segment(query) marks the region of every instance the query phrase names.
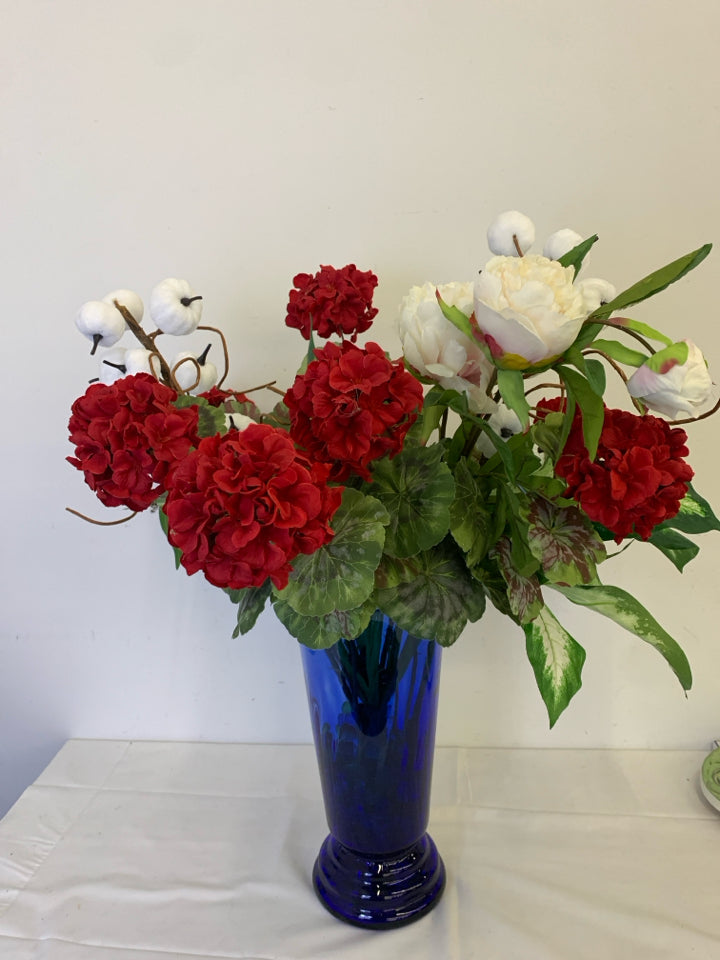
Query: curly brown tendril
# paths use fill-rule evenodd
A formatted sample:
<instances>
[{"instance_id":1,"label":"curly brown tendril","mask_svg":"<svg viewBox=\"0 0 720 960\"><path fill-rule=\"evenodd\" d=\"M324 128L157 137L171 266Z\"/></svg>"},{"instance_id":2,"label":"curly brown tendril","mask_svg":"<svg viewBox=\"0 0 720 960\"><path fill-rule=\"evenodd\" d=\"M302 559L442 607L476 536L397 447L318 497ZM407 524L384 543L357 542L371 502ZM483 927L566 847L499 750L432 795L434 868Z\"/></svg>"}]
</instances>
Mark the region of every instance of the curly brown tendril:
<instances>
[{"instance_id":1,"label":"curly brown tendril","mask_svg":"<svg viewBox=\"0 0 720 960\"><path fill-rule=\"evenodd\" d=\"M213 326L201 325L196 329L210 331L216 333L220 338L223 350L224 366L224 371L222 376L216 385L219 389L222 386L229 372L229 353L225 336L220 329Z\"/></svg>"},{"instance_id":2,"label":"curly brown tendril","mask_svg":"<svg viewBox=\"0 0 720 960\"><path fill-rule=\"evenodd\" d=\"M720 408L720 398L711 409L702 414L695 417L692 417L667 421L670 426L682 425L684 424L693 423L707 418L715 414Z\"/></svg>"},{"instance_id":3,"label":"curly brown tendril","mask_svg":"<svg viewBox=\"0 0 720 960\"><path fill-rule=\"evenodd\" d=\"M87 516L80 512L69 507L65 507L66 511L82 519L91 524L103 526L113 526L125 523L132 519L137 515L138 511L135 511L120 519L111 521L100 521Z\"/></svg>"},{"instance_id":4,"label":"curly brown tendril","mask_svg":"<svg viewBox=\"0 0 720 960\"><path fill-rule=\"evenodd\" d=\"M583 352L585 355L593 353L602 357L614 370L623 381L627 387L628 377L616 361L615 361L604 352L595 348L584 350ZM638 399L630 395L634 407L640 414L644 414L644 408Z\"/></svg>"},{"instance_id":5,"label":"curly brown tendril","mask_svg":"<svg viewBox=\"0 0 720 960\"><path fill-rule=\"evenodd\" d=\"M185 363L193 363L196 370L196 379L187 389L183 389L178 386L177 389L178 393L188 394L200 384L201 374L201 365L195 357L189 356L191 357L184 357L172 367L171 374L174 380L178 369Z\"/></svg>"},{"instance_id":6,"label":"curly brown tendril","mask_svg":"<svg viewBox=\"0 0 720 960\"><path fill-rule=\"evenodd\" d=\"M247 395L247 394L258 391L263 389L267 389L279 395L284 397L286 392L276 387L275 385L277 381L275 380L250 388L237 391Z\"/></svg>"}]
</instances>

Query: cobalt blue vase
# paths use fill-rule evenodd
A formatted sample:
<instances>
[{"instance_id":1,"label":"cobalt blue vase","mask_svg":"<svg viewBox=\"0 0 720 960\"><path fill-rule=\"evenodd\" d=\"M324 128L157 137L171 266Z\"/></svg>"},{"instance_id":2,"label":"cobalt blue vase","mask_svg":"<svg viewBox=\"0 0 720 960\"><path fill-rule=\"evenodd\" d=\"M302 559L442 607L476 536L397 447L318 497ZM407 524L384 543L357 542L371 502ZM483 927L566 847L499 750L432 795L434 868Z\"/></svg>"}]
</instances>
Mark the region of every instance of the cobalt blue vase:
<instances>
[{"instance_id":1,"label":"cobalt blue vase","mask_svg":"<svg viewBox=\"0 0 720 960\"><path fill-rule=\"evenodd\" d=\"M313 873L314 888L323 905L336 917L358 926L377 929L391 928L417 920L437 903L445 886L445 868L432 839L427 833L440 671L441 647L433 640L419 639L400 629L390 618L377 610L365 631L353 640L342 640L327 650L301 649L329 833L318 854Z\"/></svg>"}]
</instances>

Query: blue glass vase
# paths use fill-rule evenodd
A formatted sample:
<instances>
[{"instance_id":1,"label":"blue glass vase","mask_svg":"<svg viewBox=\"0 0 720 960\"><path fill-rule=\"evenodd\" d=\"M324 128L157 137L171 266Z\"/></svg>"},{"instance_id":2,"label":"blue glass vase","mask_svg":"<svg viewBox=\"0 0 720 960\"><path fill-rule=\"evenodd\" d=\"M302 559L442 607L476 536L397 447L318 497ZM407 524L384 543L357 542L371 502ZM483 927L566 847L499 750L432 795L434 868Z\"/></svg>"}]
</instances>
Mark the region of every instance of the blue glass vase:
<instances>
[{"instance_id":1,"label":"blue glass vase","mask_svg":"<svg viewBox=\"0 0 720 960\"><path fill-rule=\"evenodd\" d=\"M301 649L329 833L320 850L313 872L314 889L324 906L338 918L365 928L390 928L416 920L436 904L445 886L445 868L433 841L427 832L440 670L441 648L434 640L419 639L398 628L391 619L377 611L364 632L353 640L341 640L328 650Z\"/></svg>"}]
</instances>

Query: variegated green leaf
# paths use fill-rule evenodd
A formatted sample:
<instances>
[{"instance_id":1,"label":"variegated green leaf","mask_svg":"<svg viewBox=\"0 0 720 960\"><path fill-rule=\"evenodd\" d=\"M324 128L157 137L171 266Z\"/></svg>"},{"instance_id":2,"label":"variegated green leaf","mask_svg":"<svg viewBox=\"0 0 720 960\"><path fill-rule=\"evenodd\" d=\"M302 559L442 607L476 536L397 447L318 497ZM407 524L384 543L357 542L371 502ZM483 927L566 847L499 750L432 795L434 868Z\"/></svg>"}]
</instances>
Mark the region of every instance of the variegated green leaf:
<instances>
[{"instance_id":1,"label":"variegated green leaf","mask_svg":"<svg viewBox=\"0 0 720 960\"><path fill-rule=\"evenodd\" d=\"M527 623L533 620L543 607L543 600L539 581L535 575L528 577L522 576L515 567L512 560L512 550L510 538L502 537L496 545L496 557L500 571L507 585L507 596L511 611L517 618L520 623Z\"/></svg>"},{"instance_id":2,"label":"variegated green leaf","mask_svg":"<svg viewBox=\"0 0 720 960\"><path fill-rule=\"evenodd\" d=\"M527 654L533 669L538 687L547 709L551 728L581 686L581 673L585 658L585 651L560 624L548 608L544 607L532 622L524 625Z\"/></svg>"},{"instance_id":3,"label":"variegated green leaf","mask_svg":"<svg viewBox=\"0 0 720 960\"><path fill-rule=\"evenodd\" d=\"M316 649L325 649L331 647L341 638L355 638L367 627L376 607L375 601L371 598L359 607L345 611L333 611L321 617L309 617L298 614L289 604L282 600L277 600L274 605L275 613L291 635L304 645Z\"/></svg>"},{"instance_id":4,"label":"variegated green leaf","mask_svg":"<svg viewBox=\"0 0 720 960\"><path fill-rule=\"evenodd\" d=\"M439 443L427 447L407 447L391 460L386 458L376 463L373 468L372 495L379 500L388 511L390 522L386 528L384 552L392 556L409 557L440 542L448 532L450 521L450 506L455 494L455 484L449 468L442 461L443 448Z\"/></svg>"},{"instance_id":5,"label":"variegated green leaf","mask_svg":"<svg viewBox=\"0 0 720 960\"><path fill-rule=\"evenodd\" d=\"M575 506L559 507L556 503L537 496L531 503L526 515L528 526L528 544L534 556L540 561L544 574L549 581L570 585L591 583L597 576L596 565L606 559L606 550L602 540L595 531L587 517Z\"/></svg>"},{"instance_id":6,"label":"variegated green leaf","mask_svg":"<svg viewBox=\"0 0 720 960\"><path fill-rule=\"evenodd\" d=\"M680 509L676 516L662 523L659 528L665 529L669 528L679 530L685 533L698 534L720 529L720 522L714 513L709 503L691 486L680 504Z\"/></svg>"},{"instance_id":7,"label":"variegated green leaf","mask_svg":"<svg viewBox=\"0 0 720 960\"><path fill-rule=\"evenodd\" d=\"M293 571L287 586L276 595L303 616L321 617L336 610L342 611L354 609L366 601L374 588L375 571L382 554L384 539L384 527L389 521L387 512L379 501L351 488L345 488L341 505L332 518L333 539L310 555L302 555L293 561Z\"/></svg>"},{"instance_id":8,"label":"variegated green leaf","mask_svg":"<svg viewBox=\"0 0 720 960\"><path fill-rule=\"evenodd\" d=\"M271 580L267 579L261 587L250 587L242 589L225 589L233 604L237 604L237 625L232 635L235 639L241 634L247 634L255 624L260 614L263 610L272 590Z\"/></svg>"},{"instance_id":9,"label":"variegated green leaf","mask_svg":"<svg viewBox=\"0 0 720 960\"><path fill-rule=\"evenodd\" d=\"M407 560L395 560L392 577L388 580L394 585L376 590L378 606L401 627L419 636L436 639L441 645L449 646L458 638L468 621L474 622L482 616L485 606L484 589L470 575L454 542L447 538L441 545Z\"/></svg>"},{"instance_id":10,"label":"variegated green leaf","mask_svg":"<svg viewBox=\"0 0 720 960\"><path fill-rule=\"evenodd\" d=\"M691 689L692 681L691 670L684 652L674 639L664 630L647 610L630 594L618 587L602 585L592 585L565 587L554 584L550 585L574 603L587 607L607 617L656 648L666 660L685 690Z\"/></svg>"}]
</instances>

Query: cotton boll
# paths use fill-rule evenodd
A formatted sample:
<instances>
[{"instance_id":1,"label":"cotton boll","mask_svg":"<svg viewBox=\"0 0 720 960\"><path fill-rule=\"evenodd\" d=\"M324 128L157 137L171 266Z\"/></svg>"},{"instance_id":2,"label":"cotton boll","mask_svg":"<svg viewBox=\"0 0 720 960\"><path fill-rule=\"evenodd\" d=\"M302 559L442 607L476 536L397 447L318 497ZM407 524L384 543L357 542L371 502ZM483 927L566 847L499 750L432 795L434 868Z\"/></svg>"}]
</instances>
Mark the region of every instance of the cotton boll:
<instances>
[{"instance_id":1,"label":"cotton boll","mask_svg":"<svg viewBox=\"0 0 720 960\"><path fill-rule=\"evenodd\" d=\"M76 325L80 332L94 343L90 355L94 355L98 346L109 347L114 345L123 335L126 329L126 322L116 308L102 301L88 301L82 305L76 317Z\"/></svg>"},{"instance_id":2,"label":"cotton boll","mask_svg":"<svg viewBox=\"0 0 720 960\"><path fill-rule=\"evenodd\" d=\"M554 260L558 260L584 240L581 235L569 228L563 228L550 235L545 242L543 250L543 255L549 259Z\"/></svg>"},{"instance_id":3,"label":"cotton boll","mask_svg":"<svg viewBox=\"0 0 720 960\"><path fill-rule=\"evenodd\" d=\"M187 281L173 278L168 278L156 286L151 293L149 304L149 313L156 326L165 334L178 335L185 335L194 331L200 323L203 304L201 295L196 295Z\"/></svg>"},{"instance_id":4,"label":"cotton boll","mask_svg":"<svg viewBox=\"0 0 720 960\"><path fill-rule=\"evenodd\" d=\"M109 385L126 376L128 371L125 365L125 359L128 352L126 348L118 346L105 349L100 357L99 370L99 381L105 384Z\"/></svg>"},{"instance_id":5,"label":"cotton boll","mask_svg":"<svg viewBox=\"0 0 720 960\"><path fill-rule=\"evenodd\" d=\"M513 236L517 238L518 245L524 254L531 248L535 240L535 227L532 221L525 215L517 211L507 211L498 215L492 222L488 228L487 235L488 246L493 254L505 256L519 256Z\"/></svg>"},{"instance_id":6,"label":"cotton boll","mask_svg":"<svg viewBox=\"0 0 720 960\"><path fill-rule=\"evenodd\" d=\"M139 295L133 291L125 289L118 289L109 293L103 298L103 302L107 303L114 306L116 301L122 306L126 308L138 324L142 321L144 310L143 302Z\"/></svg>"},{"instance_id":7,"label":"cotton boll","mask_svg":"<svg viewBox=\"0 0 720 960\"><path fill-rule=\"evenodd\" d=\"M617 294L615 286L608 281L600 278L587 278L576 283L576 286L582 295L589 313L591 313L598 309L602 304L611 302L615 298Z\"/></svg>"}]
</instances>

